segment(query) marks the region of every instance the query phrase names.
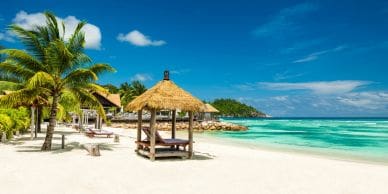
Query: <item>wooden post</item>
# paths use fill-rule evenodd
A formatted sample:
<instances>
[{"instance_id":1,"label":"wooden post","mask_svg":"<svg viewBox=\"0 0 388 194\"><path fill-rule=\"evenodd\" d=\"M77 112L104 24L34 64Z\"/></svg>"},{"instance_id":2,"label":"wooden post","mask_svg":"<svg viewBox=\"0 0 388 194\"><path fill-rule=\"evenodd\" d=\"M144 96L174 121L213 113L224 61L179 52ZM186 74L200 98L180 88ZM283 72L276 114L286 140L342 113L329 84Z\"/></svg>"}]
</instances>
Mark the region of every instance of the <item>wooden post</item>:
<instances>
[{"instance_id":1,"label":"wooden post","mask_svg":"<svg viewBox=\"0 0 388 194\"><path fill-rule=\"evenodd\" d=\"M91 156L100 156L100 152L99 145L97 144L90 144L88 145L84 145L84 148L88 151Z\"/></svg>"},{"instance_id":2,"label":"wooden post","mask_svg":"<svg viewBox=\"0 0 388 194\"><path fill-rule=\"evenodd\" d=\"M114 141L115 143L119 143L119 136L120 135L116 134L114 136Z\"/></svg>"},{"instance_id":3,"label":"wooden post","mask_svg":"<svg viewBox=\"0 0 388 194\"><path fill-rule=\"evenodd\" d=\"M64 149L65 147L65 135L62 134L62 140L61 145L61 149Z\"/></svg>"},{"instance_id":4,"label":"wooden post","mask_svg":"<svg viewBox=\"0 0 388 194\"><path fill-rule=\"evenodd\" d=\"M34 137L37 138L37 133L39 121L38 122L39 116L39 110L38 112L39 108L37 106L36 111L36 120L35 124Z\"/></svg>"},{"instance_id":5,"label":"wooden post","mask_svg":"<svg viewBox=\"0 0 388 194\"><path fill-rule=\"evenodd\" d=\"M98 129L98 126L99 114L96 114L95 123L95 129Z\"/></svg>"},{"instance_id":6,"label":"wooden post","mask_svg":"<svg viewBox=\"0 0 388 194\"><path fill-rule=\"evenodd\" d=\"M141 141L142 131L142 110L139 110L137 114L138 114L137 133L137 141L139 142ZM138 143L136 151L138 151L140 149L140 145Z\"/></svg>"},{"instance_id":7,"label":"wooden post","mask_svg":"<svg viewBox=\"0 0 388 194\"><path fill-rule=\"evenodd\" d=\"M174 139L175 139L176 135L176 110L173 110L172 113L172 127L171 138Z\"/></svg>"},{"instance_id":8,"label":"wooden post","mask_svg":"<svg viewBox=\"0 0 388 194\"><path fill-rule=\"evenodd\" d=\"M103 121L101 115L99 118L99 129L102 129L102 125Z\"/></svg>"},{"instance_id":9,"label":"wooden post","mask_svg":"<svg viewBox=\"0 0 388 194\"><path fill-rule=\"evenodd\" d=\"M31 122L30 126L31 134L31 139L35 138L34 137L35 121L35 107L33 106L31 106Z\"/></svg>"},{"instance_id":10,"label":"wooden post","mask_svg":"<svg viewBox=\"0 0 388 194\"><path fill-rule=\"evenodd\" d=\"M82 126L82 114L81 114L79 115L78 116L78 120L79 132L81 132Z\"/></svg>"},{"instance_id":11,"label":"wooden post","mask_svg":"<svg viewBox=\"0 0 388 194\"><path fill-rule=\"evenodd\" d=\"M150 128L151 132L150 147L150 160L153 161L155 160L155 147L156 139L155 134L156 134L155 130L156 131L155 127L156 117L156 109L152 109L151 111Z\"/></svg>"},{"instance_id":12,"label":"wooden post","mask_svg":"<svg viewBox=\"0 0 388 194\"><path fill-rule=\"evenodd\" d=\"M191 159L193 155L193 113L191 110L189 113L189 159Z\"/></svg>"},{"instance_id":13,"label":"wooden post","mask_svg":"<svg viewBox=\"0 0 388 194\"><path fill-rule=\"evenodd\" d=\"M87 127L89 124L88 122L89 116L88 112L89 114L88 110L85 115L85 122Z\"/></svg>"},{"instance_id":14,"label":"wooden post","mask_svg":"<svg viewBox=\"0 0 388 194\"><path fill-rule=\"evenodd\" d=\"M5 143L7 139L6 137L6 133L4 132L2 132L1 143Z\"/></svg>"}]
</instances>

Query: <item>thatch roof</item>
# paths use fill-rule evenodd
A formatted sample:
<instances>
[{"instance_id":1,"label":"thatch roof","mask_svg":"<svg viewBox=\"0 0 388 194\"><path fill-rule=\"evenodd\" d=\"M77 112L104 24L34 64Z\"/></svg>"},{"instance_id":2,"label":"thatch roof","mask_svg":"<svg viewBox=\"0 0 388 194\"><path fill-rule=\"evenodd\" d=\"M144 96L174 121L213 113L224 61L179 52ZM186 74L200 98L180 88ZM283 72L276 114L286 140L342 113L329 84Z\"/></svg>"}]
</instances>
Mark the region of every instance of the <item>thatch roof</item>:
<instances>
[{"instance_id":1,"label":"thatch roof","mask_svg":"<svg viewBox=\"0 0 388 194\"><path fill-rule=\"evenodd\" d=\"M208 104L205 104L205 109L202 111L205 113L215 113L220 112L210 104L206 103Z\"/></svg>"},{"instance_id":2,"label":"thatch roof","mask_svg":"<svg viewBox=\"0 0 388 194\"><path fill-rule=\"evenodd\" d=\"M166 79L161 81L141 95L136 98L132 101L126 106L126 110L131 111L137 111L142 109L146 109L148 110L152 109L163 110L176 110L200 112L204 109L204 103L181 88L176 85L175 83L170 80L165 78Z\"/></svg>"},{"instance_id":3,"label":"thatch roof","mask_svg":"<svg viewBox=\"0 0 388 194\"><path fill-rule=\"evenodd\" d=\"M102 92L96 92L97 95L102 97L111 104L119 108L121 107L121 102L120 95L118 94L110 94L108 93L106 94ZM104 106L104 103L100 101Z\"/></svg>"}]
</instances>

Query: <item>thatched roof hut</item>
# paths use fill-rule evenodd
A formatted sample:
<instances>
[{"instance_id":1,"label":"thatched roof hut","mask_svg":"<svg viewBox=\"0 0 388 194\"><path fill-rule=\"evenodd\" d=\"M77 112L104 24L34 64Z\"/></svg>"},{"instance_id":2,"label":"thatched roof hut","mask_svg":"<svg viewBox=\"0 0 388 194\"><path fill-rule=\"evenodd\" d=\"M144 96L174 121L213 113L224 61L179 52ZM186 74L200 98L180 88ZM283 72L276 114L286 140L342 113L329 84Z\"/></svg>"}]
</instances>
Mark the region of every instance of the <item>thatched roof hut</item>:
<instances>
[{"instance_id":1,"label":"thatched roof hut","mask_svg":"<svg viewBox=\"0 0 388 194\"><path fill-rule=\"evenodd\" d=\"M136 98L132 101L126 106L126 110L131 111L138 111L143 109L152 110L150 109L163 110L177 110L199 112L204 109L204 103L186 91L179 87L172 81L168 79L164 79L151 88L141 95Z\"/></svg>"},{"instance_id":2,"label":"thatched roof hut","mask_svg":"<svg viewBox=\"0 0 388 194\"><path fill-rule=\"evenodd\" d=\"M121 106L120 94L114 94L99 92L94 93L94 94L100 102L104 107L115 107L120 108Z\"/></svg>"},{"instance_id":3,"label":"thatched roof hut","mask_svg":"<svg viewBox=\"0 0 388 194\"><path fill-rule=\"evenodd\" d=\"M205 107L203 111L205 113L218 113L219 111L210 104L206 103L208 104L205 104Z\"/></svg>"},{"instance_id":4,"label":"thatched roof hut","mask_svg":"<svg viewBox=\"0 0 388 194\"><path fill-rule=\"evenodd\" d=\"M181 88L169 79L169 71L164 71L164 79L158 83L153 87L133 100L126 106L126 110L133 111L138 111L137 147L136 151L137 153L148 157L153 161L157 157L177 156L182 157L191 158L193 154L193 113L203 111L205 107L204 103ZM157 132L155 127L156 119L156 110L172 110L172 126L171 139L166 139L165 142ZM188 140L175 139L176 123L176 110L180 110L187 111L189 114ZM149 126L150 131L145 132L147 128L143 128L142 123L142 113L143 109L147 110L151 112L150 127ZM141 136L142 134L142 129L148 137L146 140L142 140ZM167 146L167 148L160 149L156 149L156 146ZM188 150L186 150L186 145L188 145ZM183 145L184 149L180 149ZM156 140L157 136L159 140Z\"/></svg>"}]
</instances>

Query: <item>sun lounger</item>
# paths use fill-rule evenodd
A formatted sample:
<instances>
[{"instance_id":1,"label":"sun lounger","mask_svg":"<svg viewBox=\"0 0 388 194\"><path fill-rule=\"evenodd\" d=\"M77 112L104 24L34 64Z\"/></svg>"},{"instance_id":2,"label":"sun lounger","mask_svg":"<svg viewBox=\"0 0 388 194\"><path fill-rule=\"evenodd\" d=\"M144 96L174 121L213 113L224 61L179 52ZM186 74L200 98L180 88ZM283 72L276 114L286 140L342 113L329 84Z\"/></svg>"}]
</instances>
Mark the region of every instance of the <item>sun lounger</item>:
<instances>
[{"instance_id":1,"label":"sun lounger","mask_svg":"<svg viewBox=\"0 0 388 194\"><path fill-rule=\"evenodd\" d=\"M107 138L108 138L115 133L109 131L103 130L94 130L90 128L88 128L85 130L85 134L89 137L100 136L105 136L106 134Z\"/></svg>"},{"instance_id":2,"label":"sun lounger","mask_svg":"<svg viewBox=\"0 0 388 194\"><path fill-rule=\"evenodd\" d=\"M190 143L189 142L188 140L176 139L165 139L157 132L159 131L155 131L156 145L157 146L177 146L177 149L179 149L179 146L183 146L184 150L186 150L186 146ZM147 136L148 137L144 140L139 142L135 142L138 144L147 147L149 147L150 143L151 133L150 128L146 127L145 127L141 129L143 130L143 131Z\"/></svg>"}]
</instances>

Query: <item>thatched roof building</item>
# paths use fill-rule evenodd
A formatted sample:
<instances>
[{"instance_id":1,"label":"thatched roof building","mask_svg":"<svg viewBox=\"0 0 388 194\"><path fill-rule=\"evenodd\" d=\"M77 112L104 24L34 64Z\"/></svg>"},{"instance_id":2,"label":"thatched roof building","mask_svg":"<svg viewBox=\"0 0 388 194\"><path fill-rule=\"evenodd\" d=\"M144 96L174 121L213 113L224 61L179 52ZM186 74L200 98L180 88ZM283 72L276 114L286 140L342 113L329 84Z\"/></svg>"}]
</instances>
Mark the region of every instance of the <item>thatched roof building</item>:
<instances>
[{"instance_id":1,"label":"thatched roof building","mask_svg":"<svg viewBox=\"0 0 388 194\"><path fill-rule=\"evenodd\" d=\"M157 157L166 157L175 156L188 158L192 158L193 154L193 113L203 111L205 107L204 103L181 88L169 79L169 71L164 71L164 79L129 103L126 107L126 110L133 111L138 111L137 147L136 151L137 153L148 157L153 161ZM157 133L155 125L156 121L156 110L172 110L172 124L171 139L164 139ZM188 140L175 139L176 123L176 110L181 110L189 112L189 117ZM151 112L150 126L148 130L142 126L142 113L143 109L147 110ZM149 137L142 141L142 130ZM162 149L157 149L156 146L165 147ZM188 150L185 149L188 144ZM181 149L183 145L183 150Z\"/></svg>"},{"instance_id":2,"label":"thatched roof building","mask_svg":"<svg viewBox=\"0 0 388 194\"><path fill-rule=\"evenodd\" d=\"M205 104L205 107L203 111L205 113L218 113L219 111L210 104L206 103L208 104Z\"/></svg>"},{"instance_id":3,"label":"thatched roof building","mask_svg":"<svg viewBox=\"0 0 388 194\"><path fill-rule=\"evenodd\" d=\"M100 102L104 107L115 107L120 108L121 106L120 94L114 94L106 93L106 94L101 92L97 92L93 94L95 95L95 96Z\"/></svg>"}]
</instances>

